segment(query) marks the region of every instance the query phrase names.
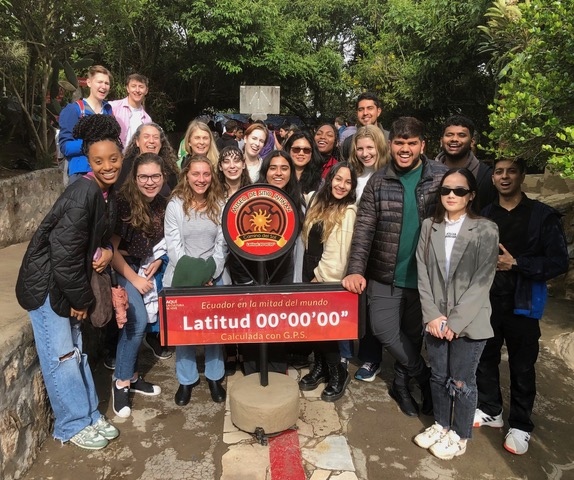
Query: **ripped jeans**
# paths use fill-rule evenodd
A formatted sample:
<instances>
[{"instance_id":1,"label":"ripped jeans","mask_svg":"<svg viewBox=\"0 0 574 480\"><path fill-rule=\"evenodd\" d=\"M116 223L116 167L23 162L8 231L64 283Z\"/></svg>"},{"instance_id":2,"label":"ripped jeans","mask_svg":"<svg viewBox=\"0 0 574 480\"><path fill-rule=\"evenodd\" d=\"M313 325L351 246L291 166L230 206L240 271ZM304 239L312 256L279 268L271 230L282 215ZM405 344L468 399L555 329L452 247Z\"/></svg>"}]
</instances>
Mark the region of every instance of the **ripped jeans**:
<instances>
[{"instance_id":1,"label":"ripped jeans","mask_svg":"<svg viewBox=\"0 0 574 480\"><path fill-rule=\"evenodd\" d=\"M93 424L99 420L101 414L98 410L98 399L91 371L88 362L87 355L82 352L82 336L79 320L67 317L61 317L52 310L48 296L44 304L37 309L29 312L41 369L49 399L53 410L55 419L53 436L62 441L67 441L87 426Z\"/></svg>"},{"instance_id":2,"label":"ripped jeans","mask_svg":"<svg viewBox=\"0 0 574 480\"><path fill-rule=\"evenodd\" d=\"M431 377L430 381L435 421L443 427L453 430L463 439L469 439L472 435L473 420L478 398L478 393L476 381L476 371L486 340L475 340L465 337L454 338L451 342L437 338L425 331L425 340L431 371Z\"/></svg>"}]
</instances>

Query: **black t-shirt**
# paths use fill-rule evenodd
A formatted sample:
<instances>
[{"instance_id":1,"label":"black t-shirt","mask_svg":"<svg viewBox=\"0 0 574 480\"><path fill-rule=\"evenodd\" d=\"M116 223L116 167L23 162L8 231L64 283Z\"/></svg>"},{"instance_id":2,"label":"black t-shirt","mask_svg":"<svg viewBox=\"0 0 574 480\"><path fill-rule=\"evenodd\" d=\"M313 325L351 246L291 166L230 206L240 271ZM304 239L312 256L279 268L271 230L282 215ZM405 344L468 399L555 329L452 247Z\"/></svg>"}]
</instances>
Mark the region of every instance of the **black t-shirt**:
<instances>
[{"instance_id":1,"label":"black t-shirt","mask_svg":"<svg viewBox=\"0 0 574 480\"><path fill-rule=\"evenodd\" d=\"M488 217L497 224L499 231L499 241L514 258L519 257L525 253L527 247L528 229L531 213L531 208L525 200L527 198L523 195L522 201L513 209L509 211L499 205L497 201L492 203ZM497 271L491 290L491 295L496 296L513 295L515 290L516 282L516 272L511 271ZM502 250L498 253L502 254Z\"/></svg>"}]
</instances>

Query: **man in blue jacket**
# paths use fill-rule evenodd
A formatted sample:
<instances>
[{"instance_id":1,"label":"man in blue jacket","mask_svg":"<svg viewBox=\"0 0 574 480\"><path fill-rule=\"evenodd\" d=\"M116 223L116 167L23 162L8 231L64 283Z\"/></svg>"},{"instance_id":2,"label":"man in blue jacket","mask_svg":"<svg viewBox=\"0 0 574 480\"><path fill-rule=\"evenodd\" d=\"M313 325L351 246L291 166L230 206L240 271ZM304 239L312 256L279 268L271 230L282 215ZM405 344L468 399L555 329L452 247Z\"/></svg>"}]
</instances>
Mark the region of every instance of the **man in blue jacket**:
<instances>
[{"instance_id":1,"label":"man in blue jacket","mask_svg":"<svg viewBox=\"0 0 574 480\"><path fill-rule=\"evenodd\" d=\"M510 394L509 430L505 438L504 447L509 452L520 455L526 453L534 425L531 418L536 392L535 364L538 359L540 331L539 321L542 316L546 300L546 281L566 272L569 260L566 241L559 214L556 210L538 201L529 199L520 189L526 175L524 160L495 160L492 180L498 192L498 198L481 212L499 226L500 250L495 278L491 290L492 315L491 322L495 336L488 340L482 355L477 372L478 396L478 407L475 414L474 426L503 427L502 410L502 398L499 379L499 367L503 342L507 347L511 381Z\"/></svg>"},{"instance_id":2,"label":"man in blue jacket","mask_svg":"<svg viewBox=\"0 0 574 480\"><path fill-rule=\"evenodd\" d=\"M87 158L82 151L83 140L74 138L73 133L74 127L82 117L97 114L112 115L112 108L105 99L109 92L112 79L111 73L104 66L97 65L89 67L87 85L90 92L88 97L78 100L67 105L61 112L59 117L60 131L58 140L61 153L65 158L67 163L66 167L70 184L91 170Z\"/></svg>"}]
</instances>

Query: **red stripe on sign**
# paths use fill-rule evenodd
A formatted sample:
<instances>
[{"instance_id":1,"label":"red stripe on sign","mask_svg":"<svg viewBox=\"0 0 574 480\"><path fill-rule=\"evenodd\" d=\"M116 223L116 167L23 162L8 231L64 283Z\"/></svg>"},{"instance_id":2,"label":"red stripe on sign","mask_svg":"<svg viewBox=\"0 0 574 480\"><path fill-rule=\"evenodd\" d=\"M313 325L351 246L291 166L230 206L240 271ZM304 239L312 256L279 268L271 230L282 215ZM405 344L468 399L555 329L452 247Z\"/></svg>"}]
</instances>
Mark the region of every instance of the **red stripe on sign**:
<instances>
[{"instance_id":1,"label":"red stripe on sign","mask_svg":"<svg viewBox=\"0 0 574 480\"><path fill-rule=\"evenodd\" d=\"M271 480L305 480L306 476L303 467L300 449L298 434L296 430L287 430L279 435L269 439L269 451L271 471Z\"/></svg>"}]
</instances>

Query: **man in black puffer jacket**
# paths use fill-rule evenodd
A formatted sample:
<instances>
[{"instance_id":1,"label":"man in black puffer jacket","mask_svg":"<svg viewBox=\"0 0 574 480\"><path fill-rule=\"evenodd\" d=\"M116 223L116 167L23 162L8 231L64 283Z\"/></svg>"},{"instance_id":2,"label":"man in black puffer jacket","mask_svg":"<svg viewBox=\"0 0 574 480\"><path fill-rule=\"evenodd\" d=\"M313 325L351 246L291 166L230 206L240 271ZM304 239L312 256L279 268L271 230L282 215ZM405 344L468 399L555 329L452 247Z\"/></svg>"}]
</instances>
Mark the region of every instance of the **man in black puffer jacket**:
<instances>
[{"instance_id":1,"label":"man in black puffer jacket","mask_svg":"<svg viewBox=\"0 0 574 480\"><path fill-rule=\"evenodd\" d=\"M437 162L431 161L424 156L424 124L413 117L401 117L393 123L390 132L391 162L373 174L366 185L359 206L346 277L342 281L344 288L355 293L362 293L366 287L369 301L370 325L373 334L395 359L395 378L389 392L404 413L410 416L418 416L419 408L409 390L409 380L414 377L419 384L423 394L422 413L432 415L432 402L429 383L430 371L420 353L422 345L422 313L417 287L417 277L415 252L423 219L434 213L440 181L447 168Z\"/></svg>"}]
</instances>

